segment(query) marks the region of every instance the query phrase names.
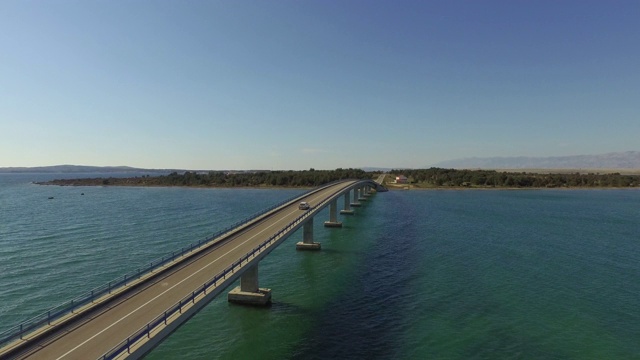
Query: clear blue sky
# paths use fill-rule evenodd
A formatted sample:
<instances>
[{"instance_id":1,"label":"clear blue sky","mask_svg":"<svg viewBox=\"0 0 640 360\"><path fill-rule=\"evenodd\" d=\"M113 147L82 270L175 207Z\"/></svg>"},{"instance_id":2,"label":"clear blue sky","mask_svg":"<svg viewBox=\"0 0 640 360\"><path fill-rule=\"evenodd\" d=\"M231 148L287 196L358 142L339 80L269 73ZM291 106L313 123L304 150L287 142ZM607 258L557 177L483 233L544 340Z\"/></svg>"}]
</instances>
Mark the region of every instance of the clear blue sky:
<instances>
[{"instance_id":1,"label":"clear blue sky","mask_svg":"<svg viewBox=\"0 0 640 360\"><path fill-rule=\"evenodd\" d=\"M640 150L640 1L628 1L326 1L170 1L0 0L0 167L67 164L98 165L124 165L149 168L216 169L329 169L366 166L395 167L423 167L448 159L477 156L558 156Z\"/></svg>"}]
</instances>

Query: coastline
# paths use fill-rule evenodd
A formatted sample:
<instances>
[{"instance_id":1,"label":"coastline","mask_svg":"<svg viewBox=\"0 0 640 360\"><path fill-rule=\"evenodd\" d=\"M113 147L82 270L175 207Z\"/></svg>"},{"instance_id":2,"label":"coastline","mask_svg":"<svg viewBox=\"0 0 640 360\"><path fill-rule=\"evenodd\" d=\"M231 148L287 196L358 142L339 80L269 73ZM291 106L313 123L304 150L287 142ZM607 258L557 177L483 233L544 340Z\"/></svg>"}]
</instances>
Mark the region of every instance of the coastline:
<instances>
[{"instance_id":1,"label":"coastline","mask_svg":"<svg viewBox=\"0 0 640 360\"><path fill-rule=\"evenodd\" d=\"M625 189L640 188L640 175L622 175L618 173L606 174L549 174L527 173L503 173L485 170L462 170L430 168L432 169L409 169L385 174L386 180L381 184L391 190L510 190L533 189ZM231 189L235 188L252 189L311 189L341 179L371 179L380 178L380 172L369 173L355 169L339 169L332 171L319 171L311 169L306 171L260 172L232 173L210 172L206 174L187 172L183 174L173 173L162 176L140 176L114 177L107 175L100 177L66 178L34 182L39 185L78 186L118 186L141 187L174 187Z\"/></svg>"},{"instance_id":2,"label":"coastline","mask_svg":"<svg viewBox=\"0 0 640 360\"><path fill-rule=\"evenodd\" d=\"M269 185L247 186L226 186L206 185L208 186L200 185L176 185L154 184L79 184L63 184L53 183L53 181L38 182L31 182L35 185L46 186L77 187L129 187L136 188L134 187L156 188L182 188L205 189L273 189L285 189L289 190L294 189L307 190L312 189L315 187L305 186L275 186Z\"/></svg>"},{"instance_id":3,"label":"coastline","mask_svg":"<svg viewBox=\"0 0 640 360\"><path fill-rule=\"evenodd\" d=\"M576 190L640 190L640 187L557 187L553 188L541 187L493 187L489 188L455 187L444 187L422 188L415 188L407 189L389 188L388 191L500 191L523 190L555 190L559 191Z\"/></svg>"},{"instance_id":4,"label":"coastline","mask_svg":"<svg viewBox=\"0 0 640 360\"><path fill-rule=\"evenodd\" d=\"M32 182L32 184L43 186L82 187L135 187L158 188L181 188L204 189L257 189L273 190L280 189L289 190L293 189L308 190L316 188L312 186L286 186L268 185L246 186L194 185L174 185L152 184L142 184L122 183L106 184L88 183L78 184L65 180L65 183L55 183L57 180L52 181L38 182ZM382 184L390 191L493 191L497 190L501 191L526 190L556 190L560 191L571 190L639 190L640 187L610 187L604 186L562 187L481 187L459 186L419 187L410 185L404 186L391 186L395 184Z\"/></svg>"},{"instance_id":5,"label":"coastline","mask_svg":"<svg viewBox=\"0 0 640 360\"><path fill-rule=\"evenodd\" d=\"M480 191L503 190L557 190L561 191L568 190L632 190L640 190L640 187L636 186L631 187L587 186L578 187L574 186L570 187L506 187L481 187L459 186L424 187L407 186L403 187L395 186L390 186L394 184L382 184L390 191L465 191Z\"/></svg>"}]
</instances>

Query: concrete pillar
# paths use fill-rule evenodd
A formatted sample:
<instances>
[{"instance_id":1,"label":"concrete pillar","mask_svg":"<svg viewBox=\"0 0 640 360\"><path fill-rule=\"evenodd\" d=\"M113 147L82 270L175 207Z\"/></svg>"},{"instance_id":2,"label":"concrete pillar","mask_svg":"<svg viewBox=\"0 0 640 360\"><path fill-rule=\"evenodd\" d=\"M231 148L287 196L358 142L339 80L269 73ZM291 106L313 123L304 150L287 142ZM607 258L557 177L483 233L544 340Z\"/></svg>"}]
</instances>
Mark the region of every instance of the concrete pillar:
<instances>
[{"instance_id":1,"label":"concrete pillar","mask_svg":"<svg viewBox=\"0 0 640 360\"><path fill-rule=\"evenodd\" d=\"M364 196L367 197L371 196L371 187L368 185L366 185L364 189Z\"/></svg>"},{"instance_id":2,"label":"concrete pillar","mask_svg":"<svg viewBox=\"0 0 640 360\"><path fill-rule=\"evenodd\" d=\"M364 197L364 193L365 191L363 186L360 190L359 188L359 199L357 200L361 201L365 201L367 200L365 196Z\"/></svg>"},{"instance_id":3,"label":"concrete pillar","mask_svg":"<svg viewBox=\"0 0 640 360\"><path fill-rule=\"evenodd\" d=\"M330 213L329 221L325 221L324 224L325 227L342 227L342 222L338 222L337 217L337 199L335 199L330 203L329 208L329 215Z\"/></svg>"},{"instance_id":4,"label":"concrete pillar","mask_svg":"<svg viewBox=\"0 0 640 360\"><path fill-rule=\"evenodd\" d=\"M241 291L248 292L257 292L259 288L258 285L258 266L252 266L241 276L241 280L240 285Z\"/></svg>"},{"instance_id":5,"label":"concrete pillar","mask_svg":"<svg viewBox=\"0 0 640 360\"><path fill-rule=\"evenodd\" d=\"M353 201L350 205L353 207L358 207L362 205L358 202L359 196L359 189L355 188L353 190Z\"/></svg>"},{"instance_id":6,"label":"concrete pillar","mask_svg":"<svg viewBox=\"0 0 640 360\"><path fill-rule=\"evenodd\" d=\"M348 215L352 215L355 213L354 212L350 207L350 193L349 191L344 194L344 209L339 212L342 214Z\"/></svg>"},{"instance_id":7,"label":"concrete pillar","mask_svg":"<svg viewBox=\"0 0 640 360\"><path fill-rule=\"evenodd\" d=\"M228 297L229 302L248 305L265 305L271 302L271 289L263 288L259 288L258 283L258 265L257 263L247 269L241 276L240 281L240 285L229 292Z\"/></svg>"},{"instance_id":8,"label":"concrete pillar","mask_svg":"<svg viewBox=\"0 0 640 360\"><path fill-rule=\"evenodd\" d=\"M303 241L296 244L296 250L320 250L321 246L320 243L313 242L313 217L311 217L303 224Z\"/></svg>"}]
</instances>

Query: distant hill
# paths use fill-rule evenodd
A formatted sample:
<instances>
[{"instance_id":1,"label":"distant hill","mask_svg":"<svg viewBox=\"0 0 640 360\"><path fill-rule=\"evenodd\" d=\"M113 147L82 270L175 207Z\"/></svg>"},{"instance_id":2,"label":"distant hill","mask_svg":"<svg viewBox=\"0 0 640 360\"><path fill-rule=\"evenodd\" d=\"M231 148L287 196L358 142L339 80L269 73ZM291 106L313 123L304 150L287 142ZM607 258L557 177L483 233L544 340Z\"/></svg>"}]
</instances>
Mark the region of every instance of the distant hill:
<instances>
[{"instance_id":1,"label":"distant hill","mask_svg":"<svg viewBox=\"0 0 640 360\"><path fill-rule=\"evenodd\" d=\"M125 166L109 166L105 167L93 166L71 165L57 165L55 166L31 167L0 167L0 173L125 173L154 172L165 173L173 171L178 171L180 170L164 169L144 169Z\"/></svg>"},{"instance_id":2,"label":"distant hill","mask_svg":"<svg viewBox=\"0 0 640 360\"><path fill-rule=\"evenodd\" d=\"M628 151L595 155L585 155L553 157L501 157L479 158L478 157L458 159L440 162L433 167L463 169L640 169L640 152L636 151Z\"/></svg>"},{"instance_id":3,"label":"distant hill","mask_svg":"<svg viewBox=\"0 0 640 360\"><path fill-rule=\"evenodd\" d=\"M361 167L359 168L366 172L376 172L378 171L383 172L387 172L393 169L389 168L377 167Z\"/></svg>"},{"instance_id":4,"label":"distant hill","mask_svg":"<svg viewBox=\"0 0 640 360\"><path fill-rule=\"evenodd\" d=\"M54 166L30 167L0 167L0 173L104 173L169 173L174 172L183 173L186 171L193 171L201 173L209 171L207 170L196 170L174 169L153 169L137 168L126 166L108 166L104 167L98 166L70 165L58 165ZM216 170L223 172L232 172L243 173L270 172L270 170ZM362 167L361 169L367 172L381 171L385 172L390 170L390 168L370 167Z\"/></svg>"}]
</instances>

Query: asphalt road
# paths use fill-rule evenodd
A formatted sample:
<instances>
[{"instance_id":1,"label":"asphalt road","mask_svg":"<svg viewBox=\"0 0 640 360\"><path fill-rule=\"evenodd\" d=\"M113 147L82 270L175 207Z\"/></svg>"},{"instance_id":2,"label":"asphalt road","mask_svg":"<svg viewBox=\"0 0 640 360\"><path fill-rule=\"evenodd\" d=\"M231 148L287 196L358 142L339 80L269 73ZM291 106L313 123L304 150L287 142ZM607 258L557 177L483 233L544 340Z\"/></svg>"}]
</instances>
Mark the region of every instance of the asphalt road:
<instances>
[{"instance_id":1,"label":"asphalt road","mask_svg":"<svg viewBox=\"0 0 640 360\"><path fill-rule=\"evenodd\" d=\"M103 303L97 306L87 314L83 314L81 320L55 328L51 333L19 354L17 358L36 359L95 359L108 351L199 287L297 218L303 210L299 210L296 202L279 210L274 214L254 225L247 228L227 241L202 255L151 279L137 288L135 292L124 297ZM313 207L328 196L352 185L355 181L350 181L336 184L306 197L300 201L306 201Z\"/></svg>"}]
</instances>

